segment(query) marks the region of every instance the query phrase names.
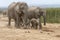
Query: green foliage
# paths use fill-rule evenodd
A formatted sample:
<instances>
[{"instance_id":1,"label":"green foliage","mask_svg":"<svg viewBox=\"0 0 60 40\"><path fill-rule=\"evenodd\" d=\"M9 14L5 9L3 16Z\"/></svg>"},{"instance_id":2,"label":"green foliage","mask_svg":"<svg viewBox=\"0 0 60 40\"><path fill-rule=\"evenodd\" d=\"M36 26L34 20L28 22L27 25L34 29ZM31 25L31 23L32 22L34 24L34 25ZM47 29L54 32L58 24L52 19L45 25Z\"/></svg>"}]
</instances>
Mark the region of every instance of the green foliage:
<instances>
[{"instance_id":1,"label":"green foliage","mask_svg":"<svg viewBox=\"0 0 60 40\"><path fill-rule=\"evenodd\" d=\"M46 8L46 17L47 23L60 23L60 8Z\"/></svg>"}]
</instances>

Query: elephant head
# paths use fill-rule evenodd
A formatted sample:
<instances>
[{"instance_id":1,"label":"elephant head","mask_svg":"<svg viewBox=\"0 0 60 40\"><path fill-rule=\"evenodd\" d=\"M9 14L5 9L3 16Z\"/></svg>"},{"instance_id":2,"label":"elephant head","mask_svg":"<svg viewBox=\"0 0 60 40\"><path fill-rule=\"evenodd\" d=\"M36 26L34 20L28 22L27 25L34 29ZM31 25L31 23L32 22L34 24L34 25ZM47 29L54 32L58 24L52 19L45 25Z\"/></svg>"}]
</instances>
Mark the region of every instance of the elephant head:
<instances>
[{"instance_id":1,"label":"elephant head","mask_svg":"<svg viewBox=\"0 0 60 40\"><path fill-rule=\"evenodd\" d=\"M23 2L17 2L17 4L16 2L17 6L15 10L19 15L23 16L25 12L26 14L28 7L27 3Z\"/></svg>"},{"instance_id":2,"label":"elephant head","mask_svg":"<svg viewBox=\"0 0 60 40\"><path fill-rule=\"evenodd\" d=\"M27 12L28 7L27 3L23 2L20 2L19 5L19 11L21 11L25 13L26 12Z\"/></svg>"}]
</instances>

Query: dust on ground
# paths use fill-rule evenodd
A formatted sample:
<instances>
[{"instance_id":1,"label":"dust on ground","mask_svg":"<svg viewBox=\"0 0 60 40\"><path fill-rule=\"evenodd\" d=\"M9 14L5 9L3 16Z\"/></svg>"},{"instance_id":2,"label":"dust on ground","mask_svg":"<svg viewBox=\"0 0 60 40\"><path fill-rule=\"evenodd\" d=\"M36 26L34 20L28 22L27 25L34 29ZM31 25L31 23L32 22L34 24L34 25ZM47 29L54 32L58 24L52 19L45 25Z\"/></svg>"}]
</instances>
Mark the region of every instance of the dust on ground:
<instances>
[{"instance_id":1,"label":"dust on ground","mask_svg":"<svg viewBox=\"0 0 60 40\"><path fill-rule=\"evenodd\" d=\"M45 27L42 22L42 26L43 26L42 30L30 29L18 29L14 28L14 23L13 19L10 27L12 28L8 28L8 24L7 26L8 22L8 18L1 15L0 16L0 40L60 40L60 24L54 23L47 23Z\"/></svg>"}]
</instances>

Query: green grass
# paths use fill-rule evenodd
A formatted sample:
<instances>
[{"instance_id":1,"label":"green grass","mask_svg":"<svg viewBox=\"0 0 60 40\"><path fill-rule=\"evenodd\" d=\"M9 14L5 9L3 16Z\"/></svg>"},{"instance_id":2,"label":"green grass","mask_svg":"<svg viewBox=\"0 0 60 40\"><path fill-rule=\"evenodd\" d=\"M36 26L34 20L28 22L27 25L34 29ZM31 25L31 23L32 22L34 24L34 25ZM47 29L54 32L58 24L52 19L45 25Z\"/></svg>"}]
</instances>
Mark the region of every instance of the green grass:
<instances>
[{"instance_id":1,"label":"green grass","mask_svg":"<svg viewBox=\"0 0 60 40\"><path fill-rule=\"evenodd\" d=\"M46 17L47 23L60 23L60 8L46 8Z\"/></svg>"}]
</instances>

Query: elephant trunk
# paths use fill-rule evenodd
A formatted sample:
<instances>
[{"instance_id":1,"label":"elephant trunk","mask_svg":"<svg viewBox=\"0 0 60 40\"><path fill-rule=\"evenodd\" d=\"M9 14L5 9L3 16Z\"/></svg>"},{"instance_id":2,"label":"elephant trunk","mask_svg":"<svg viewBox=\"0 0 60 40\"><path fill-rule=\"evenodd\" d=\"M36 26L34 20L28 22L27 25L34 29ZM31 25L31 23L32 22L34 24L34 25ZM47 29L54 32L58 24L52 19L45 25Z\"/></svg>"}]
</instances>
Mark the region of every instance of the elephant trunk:
<instances>
[{"instance_id":1,"label":"elephant trunk","mask_svg":"<svg viewBox=\"0 0 60 40\"><path fill-rule=\"evenodd\" d=\"M46 11L40 11L40 15L43 16L44 25L46 25Z\"/></svg>"},{"instance_id":2,"label":"elephant trunk","mask_svg":"<svg viewBox=\"0 0 60 40\"><path fill-rule=\"evenodd\" d=\"M46 24L46 10L42 10L41 15L43 16L44 24L45 26Z\"/></svg>"},{"instance_id":3,"label":"elephant trunk","mask_svg":"<svg viewBox=\"0 0 60 40\"><path fill-rule=\"evenodd\" d=\"M43 16L44 20L44 25L46 25L46 16Z\"/></svg>"}]
</instances>

